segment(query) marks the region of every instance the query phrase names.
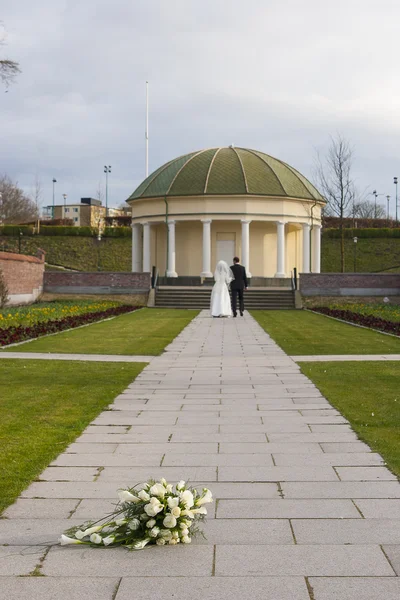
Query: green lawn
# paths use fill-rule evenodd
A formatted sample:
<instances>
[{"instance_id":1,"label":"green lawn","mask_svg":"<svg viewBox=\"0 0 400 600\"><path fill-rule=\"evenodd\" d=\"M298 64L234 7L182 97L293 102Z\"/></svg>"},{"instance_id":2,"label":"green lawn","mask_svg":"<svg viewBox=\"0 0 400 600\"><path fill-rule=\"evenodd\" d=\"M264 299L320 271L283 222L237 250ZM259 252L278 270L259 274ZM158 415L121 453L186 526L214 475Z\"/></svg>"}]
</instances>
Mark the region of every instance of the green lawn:
<instances>
[{"instance_id":1,"label":"green lawn","mask_svg":"<svg viewBox=\"0 0 400 600\"><path fill-rule=\"evenodd\" d=\"M152 309L145 308L132 313L126 314L107 321L93 324L89 326L38 339L24 344L10 348L4 347L3 350L18 352L65 353L131 355L160 355L164 349L190 322L200 312L196 310Z\"/></svg>"},{"instance_id":2,"label":"green lawn","mask_svg":"<svg viewBox=\"0 0 400 600\"><path fill-rule=\"evenodd\" d=\"M400 338L394 337L343 323L312 312L298 310L296 311L251 311L252 315L264 329L284 351L290 355L359 354L376 354L389 353L400 354Z\"/></svg>"},{"instance_id":3,"label":"green lawn","mask_svg":"<svg viewBox=\"0 0 400 600\"><path fill-rule=\"evenodd\" d=\"M354 362L331 362L317 363L305 362L300 364L303 373L315 383L322 393L349 421L354 429L361 439L368 443L373 450L381 454L393 472L400 476L400 400L399 379L400 363L392 361L384 362Z\"/></svg>"},{"instance_id":4,"label":"green lawn","mask_svg":"<svg viewBox=\"0 0 400 600\"><path fill-rule=\"evenodd\" d=\"M19 360L3 359L0 364L0 472L0 512L15 500L19 495L85 428L118 394L128 386L144 367L146 363L102 363L67 361Z\"/></svg>"}]
</instances>

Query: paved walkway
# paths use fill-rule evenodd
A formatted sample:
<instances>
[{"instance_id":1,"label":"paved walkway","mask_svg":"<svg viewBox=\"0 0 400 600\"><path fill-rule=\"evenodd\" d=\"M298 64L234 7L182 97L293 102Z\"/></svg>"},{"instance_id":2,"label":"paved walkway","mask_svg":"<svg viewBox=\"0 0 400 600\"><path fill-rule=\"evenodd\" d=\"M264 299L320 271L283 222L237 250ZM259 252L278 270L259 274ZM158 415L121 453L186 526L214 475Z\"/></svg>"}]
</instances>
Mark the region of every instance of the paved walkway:
<instances>
[{"instance_id":1,"label":"paved walkway","mask_svg":"<svg viewBox=\"0 0 400 600\"><path fill-rule=\"evenodd\" d=\"M249 315L236 319L210 319L203 312L176 339L162 356L156 358L111 406L99 416L67 451L57 458L5 513L6 519L0 520L0 559L1 593L6 600L39 599L154 600L162 599L221 600L398 600L400 593L400 484L382 463L381 458L358 440L343 417L333 409L290 357L283 353ZM154 476L208 484L217 499L204 528L207 540L199 539L190 546L156 547L135 553L117 549L47 546L69 525L105 515L115 501L116 489ZM46 577L26 576L41 571Z\"/></svg>"}]
</instances>

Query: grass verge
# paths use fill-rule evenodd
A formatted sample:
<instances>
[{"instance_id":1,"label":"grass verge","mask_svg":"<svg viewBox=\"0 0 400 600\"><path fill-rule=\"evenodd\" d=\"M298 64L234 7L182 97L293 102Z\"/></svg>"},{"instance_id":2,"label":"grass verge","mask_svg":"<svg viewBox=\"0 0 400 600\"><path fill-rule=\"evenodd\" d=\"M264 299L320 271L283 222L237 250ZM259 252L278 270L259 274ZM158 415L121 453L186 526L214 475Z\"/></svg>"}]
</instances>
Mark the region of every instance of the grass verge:
<instances>
[{"instance_id":1,"label":"grass verge","mask_svg":"<svg viewBox=\"0 0 400 600\"><path fill-rule=\"evenodd\" d=\"M252 315L263 328L288 355L361 354L381 354L400 353L400 339L373 331L357 327L328 318L322 315L306 311L251 311Z\"/></svg>"},{"instance_id":2,"label":"grass verge","mask_svg":"<svg viewBox=\"0 0 400 600\"><path fill-rule=\"evenodd\" d=\"M50 337L46 337L11 348L3 348L7 351L24 352L88 354L141 355L160 355L164 349L190 322L200 312L195 310L152 309L144 309L86 327L61 333Z\"/></svg>"},{"instance_id":3,"label":"grass verge","mask_svg":"<svg viewBox=\"0 0 400 600\"><path fill-rule=\"evenodd\" d=\"M399 368L399 362L367 362L332 362L316 363L306 362L300 363L302 372L314 382L323 394L349 421L354 430L362 440L369 444L372 449L382 455L390 469L400 477L400 394L398 382Z\"/></svg>"},{"instance_id":4,"label":"grass verge","mask_svg":"<svg viewBox=\"0 0 400 600\"><path fill-rule=\"evenodd\" d=\"M101 363L69 361L17 360L2 360L0 374L0 460L0 512L17 498L20 494L86 427L120 392L128 386L144 367L146 363Z\"/></svg>"}]
</instances>

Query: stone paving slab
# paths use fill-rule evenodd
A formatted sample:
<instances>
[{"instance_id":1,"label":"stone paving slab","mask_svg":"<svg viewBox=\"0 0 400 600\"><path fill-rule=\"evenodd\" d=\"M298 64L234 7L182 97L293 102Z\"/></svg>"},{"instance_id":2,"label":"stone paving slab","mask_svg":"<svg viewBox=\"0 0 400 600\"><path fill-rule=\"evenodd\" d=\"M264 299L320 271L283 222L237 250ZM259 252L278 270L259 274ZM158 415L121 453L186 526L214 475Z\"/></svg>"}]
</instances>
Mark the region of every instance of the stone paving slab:
<instances>
[{"instance_id":1,"label":"stone paving slab","mask_svg":"<svg viewBox=\"0 0 400 600\"><path fill-rule=\"evenodd\" d=\"M291 519L303 518L312 519L329 519L348 518L361 519L361 515L354 505L349 499L339 500L327 500L301 499L292 500L282 499L278 500L272 499L264 499L244 500L234 499L230 500L226 499L221 499L218 504L217 513L217 519L221 518L226 519L239 519L243 518L252 519L280 519L278 518Z\"/></svg>"},{"instance_id":2,"label":"stone paving slab","mask_svg":"<svg viewBox=\"0 0 400 600\"><path fill-rule=\"evenodd\" d=\"M357 544L400 544L400 520L393 514L393 518L377 519L315 519L311 521L308 519L293 519L291 523L297 544L307 544L332 545Z\"/></svg>"},{"instance_id":3,"label":"stone paving slab","mask_svg":"<svg viewBox=\"0 0 400 600\"><path fill-rule=\"evenodd\" d=\"M309 583L313 591L313 600L397 600L400 596L400 578L364 577L365 578L339 577L335 578L329 577L318 578L310 577Z\"/></svg>"},{"instance_id":4,"label":"stone paving slab","mask_svg":"<svg viewBox=\"0 0 400 600\"><path fill-rule=\"evenodd\" d=\"M119 577L109 578L97 578L89 577L32 577L28 578L20 577L2 577L1 582L1 588L4 599L11 600L52 600L63 598L70 600L94 599L99 600L114 600L120 581Z\"/></svg>"},{"instance_id":5,"label":"stone paving slab","mask_svg":"<svg viewBox=\"0 0 400 600\"><path fill-rule=\"evenodd\" d=\"M298 577L212 577L170 577L138 578L123 577L115 600L133 600L132 589L140 600L172 599L209 600L292 600L310 600L304 578ZM162 596L159 595L162 589Z\"/></svg>"},{"instance_id":6,"label":"stone paving slab","mask_svg":"<svg viewBox=\"0 0 400 600\"><path fill-rule=\"evenodd\" d=\"M217 545L216 550L216 568L215 572L217 576L277 576L340 576L344 577L353 576L382 576L393 577L395 573L381 549L378 545L362 546L300 546L296 545L290 546L241 546Z\"/></svg>"},{"instance_id":7,"label":"stone paving slab","mask_svg":"<svg viewBox=\"0 0 400 600\"><path fill-rule=\"evenodd\" d=\"M370 519L388 519L393 518L400 519L400 497L396 499L385 498L379 499L356 499L355 503L365 518Z\"/></svg>"},{"instance_id":8,"label":"stone paving slab","mask_svg":"<svg viewBox=\"0 0 400 600\"><path fill-rule=\"evenodd\" d=\"M372 498L370 499L379 498L400 498L400 484L396 481L384 481L378 482L374 481L362 482L356 482L343 481L339 482L286 482L282 483L282 490L285 498Z\"/></svg>"}]
</instances>

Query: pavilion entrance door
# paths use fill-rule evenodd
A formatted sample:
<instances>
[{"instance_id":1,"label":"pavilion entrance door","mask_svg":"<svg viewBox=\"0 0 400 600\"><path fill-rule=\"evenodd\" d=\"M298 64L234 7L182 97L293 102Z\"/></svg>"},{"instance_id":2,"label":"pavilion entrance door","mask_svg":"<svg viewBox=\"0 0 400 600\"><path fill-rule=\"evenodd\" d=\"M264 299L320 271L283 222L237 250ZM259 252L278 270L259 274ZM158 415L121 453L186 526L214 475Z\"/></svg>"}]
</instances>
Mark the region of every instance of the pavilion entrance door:
<instances>
[{"instance_id":1,"label":"pavilion entrance door","mask_svg":"<svg viewBox=\"0 0 400 600\"><path fill-rule=\"evenodd\" d=\"M225 240L217 239L217 262L221 260L225 261L229 266L233 264L233 258L235 255L235 240Z\"/></svg>"}]
</instances>

